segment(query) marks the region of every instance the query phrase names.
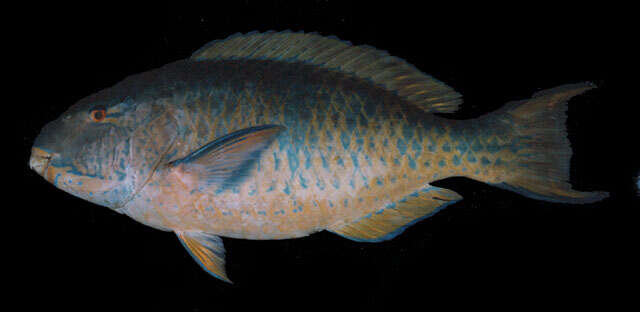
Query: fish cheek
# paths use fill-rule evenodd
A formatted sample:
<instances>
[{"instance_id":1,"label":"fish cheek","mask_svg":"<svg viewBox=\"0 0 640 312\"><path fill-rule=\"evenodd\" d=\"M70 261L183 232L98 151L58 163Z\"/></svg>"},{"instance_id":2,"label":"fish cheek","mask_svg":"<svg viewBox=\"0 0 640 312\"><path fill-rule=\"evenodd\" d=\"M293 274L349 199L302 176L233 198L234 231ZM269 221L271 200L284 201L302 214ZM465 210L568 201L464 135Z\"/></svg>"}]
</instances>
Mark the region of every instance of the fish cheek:
<instances>
[{"instance_id":1,"label":"fish cheek","mask_svg":"<svg viewBox=\"0 0 640 312\"><path fill-rule=\"evenodd\" d=\"M133 170L129 167L130 157L130 140L123 129L110 125L103 125L88 130L69 144L68 155L64 155L62 159L69 159L64 167L59 168L56 173L47 173L48 177L54 185L76 196L103 206L111 208L118 208L125 204L134 195Z\"/></svg>"},{"instance_id":2,"label":"fish cheek","mask_svg":"<svg viewBox=\"0 0 640 312\"><path fill-rule=\"evenodd\" d=\"M117 184L117 182L100 176L94 176L84 175L75 168L69 167L62 167L50 166L47 170L45 178L55 186L75 196L102 206L111 207L119 200L120 194L125 194L120 190L122 186Z\"/></svg>"}]
</instances>

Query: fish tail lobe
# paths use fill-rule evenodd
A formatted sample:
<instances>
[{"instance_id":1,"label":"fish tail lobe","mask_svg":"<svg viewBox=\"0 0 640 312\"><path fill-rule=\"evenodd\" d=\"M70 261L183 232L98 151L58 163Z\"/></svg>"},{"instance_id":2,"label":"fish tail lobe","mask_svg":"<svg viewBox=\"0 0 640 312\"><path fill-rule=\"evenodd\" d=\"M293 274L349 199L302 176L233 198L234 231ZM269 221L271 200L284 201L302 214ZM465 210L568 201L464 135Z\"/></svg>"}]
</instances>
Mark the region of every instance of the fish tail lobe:
<instances>
[{"instance_id":1,"label":"fish tail lobe","mask_svg":"<svg viewBox=\"0 0 640 312\"><path fill-rule=\"evenodd\" d=\"M495 122L510 124L512 141L512 149L517 151L508 175L505 175L504 180L493 185L506 189L511 190L528 197L554 202L571 203L588 203L598 201L608 196L608 192L586 192L573 190L569 180L570 159L572 154L570 143L567 136L566 121L566 113L569 99L595 87L592 83L585 82L560 86L535 93L530 99L510 103L493 115Z\"/></svg>"}]
</instances>

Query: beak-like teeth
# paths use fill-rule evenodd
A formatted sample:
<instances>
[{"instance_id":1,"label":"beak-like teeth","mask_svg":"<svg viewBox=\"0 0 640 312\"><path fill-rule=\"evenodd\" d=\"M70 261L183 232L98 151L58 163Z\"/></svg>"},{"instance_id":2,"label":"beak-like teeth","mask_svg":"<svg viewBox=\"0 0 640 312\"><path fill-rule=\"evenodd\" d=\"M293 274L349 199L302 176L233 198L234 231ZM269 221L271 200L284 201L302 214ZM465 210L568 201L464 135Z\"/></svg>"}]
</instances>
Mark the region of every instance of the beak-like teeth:
<instances>
[{"instance_id":1,"label":"beak-like teeth","mask_svg":"<svg viewBox=\"0 0 640 312\"><path fill-rule=\"evenodd\" d=\"M34 147L32 150L31 156L29 161L29 165L31 169L38 173L39 175L44 176L45 173L51 159L52 155L39 148Z\"/></svg>"}]
</instances>

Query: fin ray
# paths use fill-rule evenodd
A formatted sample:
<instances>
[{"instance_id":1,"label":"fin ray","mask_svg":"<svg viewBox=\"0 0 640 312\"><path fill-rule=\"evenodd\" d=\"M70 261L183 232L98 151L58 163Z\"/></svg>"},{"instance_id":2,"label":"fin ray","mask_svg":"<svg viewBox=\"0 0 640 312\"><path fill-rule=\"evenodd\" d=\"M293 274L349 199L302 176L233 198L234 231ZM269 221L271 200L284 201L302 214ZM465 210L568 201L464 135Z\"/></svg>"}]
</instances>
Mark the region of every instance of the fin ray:
<instances>
[{"instance_id":1,"label":"fin ray","mask_svg":"<svg viewBox=\"0 0 640 312\"><path fill-rule=\"evenodd\" d=\"M517 138L528 148L521 152L512 174L504 181L495 185L501 188L513 191L531 198L555 202L570 203L588 203L600 200L608 196L607 192L585 192L573 190L569 181L570 167L570 160L572 153L571 146L567 136L566 124L566 113L569 99L596 87L590 83L575 83L537 92L528 100L518 101L509 103L502 109L494 114L495 118L502 118L506 115L513 125L512 132L517 134Z\"/></svg>"},{"instance_id":2,"label":"fin ray","mask_svg":"<svg viewBox=\"0 0 640 312\"><path fill-rule=\"evenodd\" d=\"M215 184L220 189L224 189L233 185L246 175L263 150L267 148L284 127L275 125L265 125L263 126L251 127L230 133L207 144L183 158L169 163L169 167L172 173L177 175L185 184L194 189L201 189Z\"/></svg>"},{"instance_id":3,"label":"fin ray","mask_svg":"<svg viewBox=\"0 0 640 312\"><path fill-rule=\"evenodd\" d=\"M232 283L227 276L225 269L225 251L223 243L220 237L202 232L175 232L184 247L198 264L207 272L213 276L226 282Z\"/></svg>"},{"instance_id":4,"label":"fin ray","mask_svg":"<svg viewBox=\"0 0 640 312\"><path fill-rule=\"evenodd\" d=\"M191 59L196 61L207 60L268 60L294 63L299 62L345 73L360 79L366 79L404 98L409 102L427 112L447 113L456 111L458 107L462 102L462 96L450 87L434 78L422 72L407 62L386 52L367 45L354 46L350 42L340 40L334 37L325 37L315 33L294 33L290 31L276 32L270 31L263 33L234 34L225 39L211 42L192 54Z\"/></svg>"},{"instance_id":5,"label":"fin ray","mask_svg":"<svg viewBox=\"0 0 640 312\"><path fill-rule=\"evenodd\" d=\"M427 186L421 190L410 194L399 201L386 206L351 223L338 225L328 229L332 232L352 240L360 242L379 242L389 240L402 233L405 229L444 208L462 199L460 195L453 191L447 189L431 186Z\"/></svg>"}]
</instances>

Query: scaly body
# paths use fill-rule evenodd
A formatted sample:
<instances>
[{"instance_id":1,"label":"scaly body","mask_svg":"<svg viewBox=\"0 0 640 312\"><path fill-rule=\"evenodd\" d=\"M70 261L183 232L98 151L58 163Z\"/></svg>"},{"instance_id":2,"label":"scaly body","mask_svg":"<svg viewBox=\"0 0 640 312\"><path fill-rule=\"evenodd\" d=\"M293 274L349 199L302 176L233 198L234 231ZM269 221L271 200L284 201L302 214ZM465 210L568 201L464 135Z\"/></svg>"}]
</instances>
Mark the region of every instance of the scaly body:
<instances>
[{"instance_id":1,"label":"scaly body","mask_svg":"<svg viewBox=\"0 0 640 312\"><path fill-rule=\"evenodd\" d=\"M185 71L180 76L183 84L167 102L167 112L179 125L174 145L168 152L174 158L182 158L206 143L231 132L261 124L284 124L287 129L263 154L244 182L224 191L195 193L178 178L165 174L154 175L150 182L126 208L128 214L140 221L159 228L203 231L229 237L256 239L276 239L298 237L342 223L347 223L389 207L406 196L427 187L429 182L455 175L471 177L490 182L499 182L509 161L517 156L518 144L501 129L487 127L477 120L467 121L448 120L417 110L399 111L392 108L407 104L399 97L344 75L297 64L275 64L248 62L218 62L199 65L197 72L183 64L170 65L152 76L170 83L178 71ZM154 88L170 87L156 82L148 84ZM211 81L217 77L224 77L225 82ZM202 78L208 73L216 73L213 78Z\"/></svg>"}]
</instances>

